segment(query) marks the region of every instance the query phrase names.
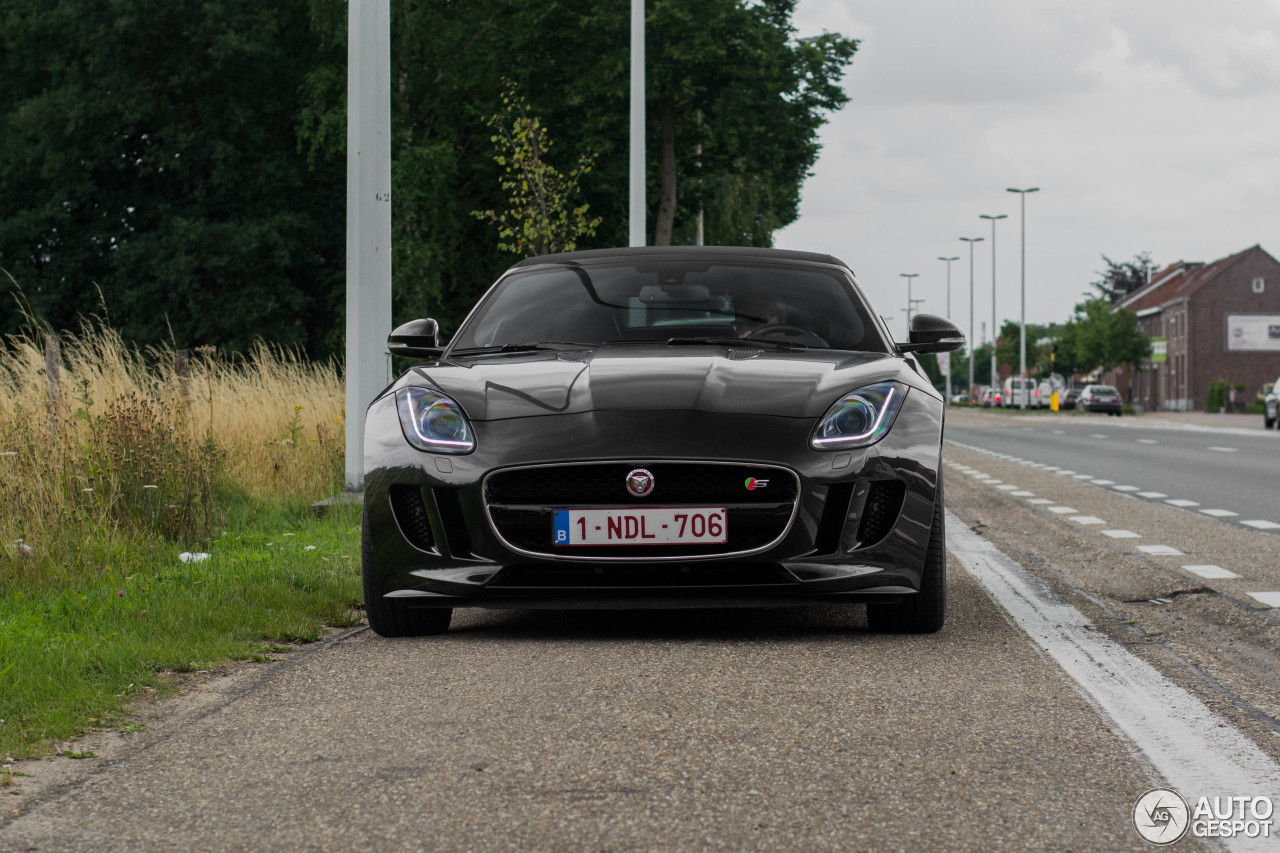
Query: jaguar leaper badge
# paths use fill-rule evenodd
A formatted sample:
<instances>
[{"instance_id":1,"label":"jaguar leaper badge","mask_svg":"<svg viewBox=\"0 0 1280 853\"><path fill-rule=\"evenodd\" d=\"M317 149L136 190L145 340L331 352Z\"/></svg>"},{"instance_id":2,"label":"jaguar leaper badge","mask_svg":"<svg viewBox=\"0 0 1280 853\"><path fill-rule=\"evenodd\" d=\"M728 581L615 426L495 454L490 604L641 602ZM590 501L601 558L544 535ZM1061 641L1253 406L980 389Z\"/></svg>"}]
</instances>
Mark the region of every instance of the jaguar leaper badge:
<instances>
[{"instance_id":1,"label":"jaguar leaper badge","mask_svg":"<svg viewBox=\"0 0 1280 853\"><path fill-rule=\"evenodd\" d=\"M634 469L626 477L626 487L629 493L636 497L646 497L653 491L655 483L652 473L645 469Z\"/></svg>"}]
</instances>

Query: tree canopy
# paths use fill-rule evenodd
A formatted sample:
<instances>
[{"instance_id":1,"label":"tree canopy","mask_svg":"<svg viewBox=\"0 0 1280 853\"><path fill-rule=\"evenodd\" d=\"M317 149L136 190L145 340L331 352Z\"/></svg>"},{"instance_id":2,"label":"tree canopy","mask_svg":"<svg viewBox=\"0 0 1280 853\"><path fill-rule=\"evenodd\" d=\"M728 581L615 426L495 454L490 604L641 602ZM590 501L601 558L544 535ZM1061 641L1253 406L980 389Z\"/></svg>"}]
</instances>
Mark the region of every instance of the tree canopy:
<instances>
[{"instance_id":1,"label":"tree canopy","mask_svg":"<svg viewBox=\"0 0 1280 853\"><path fill-rule=\"evenodd\" d=\"M1101 256L1107 268L1097 273L1098 277L1092 284L1101 295L1113 303L1119 302L1148 283L1156 267L1149 252L1139 252L1131 261L1115 262L1104 254Z\"/></svg>"}]
</instances>

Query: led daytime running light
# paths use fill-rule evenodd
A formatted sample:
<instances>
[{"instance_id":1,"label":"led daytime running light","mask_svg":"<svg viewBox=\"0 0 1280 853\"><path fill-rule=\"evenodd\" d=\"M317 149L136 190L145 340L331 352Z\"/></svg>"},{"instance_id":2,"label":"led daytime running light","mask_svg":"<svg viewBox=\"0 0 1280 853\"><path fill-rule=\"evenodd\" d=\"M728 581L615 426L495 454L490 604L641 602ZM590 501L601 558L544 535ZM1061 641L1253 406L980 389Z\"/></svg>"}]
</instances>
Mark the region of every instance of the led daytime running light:
<instances>
[{"instance_id":1,"label":"led daytime running light","mask_svg":"<svg viewBox=\"0 0 1280 853\"><path fill-rule=\"evenodd\" d=\"M402 430L407 441L417 449L438 453L461 454L471 452L475 447L475 441L469 421L461 407L454 400L429 389L411 387L399 389L396 393L396 404ZM453 428L446 432L433 428L433 420L437 423L442 419Z\"/></svg>"}]
</instances>

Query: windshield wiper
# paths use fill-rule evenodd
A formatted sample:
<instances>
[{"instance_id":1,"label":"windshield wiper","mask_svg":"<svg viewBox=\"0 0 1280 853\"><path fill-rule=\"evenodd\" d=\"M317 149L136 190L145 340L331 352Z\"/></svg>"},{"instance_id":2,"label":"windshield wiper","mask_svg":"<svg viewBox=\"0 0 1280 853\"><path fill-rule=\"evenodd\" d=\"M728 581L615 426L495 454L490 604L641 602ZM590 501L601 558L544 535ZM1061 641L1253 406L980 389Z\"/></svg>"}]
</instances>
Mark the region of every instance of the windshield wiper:
<instances>
[{"instance_id":1,"label":"windshield wiper","mask_svg":"<svg viewBox=\"0 0 1280 853\"><path fill-rule=\"evenodd\" d=\"M750 348L772 348L787 351L800 351L809 349L806 345L798 343L765 339L705 336L697 337L680 337L668 339L666 343L670 345L711 345L734 346Z\"/></svg>"},{"instance_id":2,"label":"windshield wiper","mask_svg":"<svg viewBox=\"0 0 1280 853\"><path fill-rule=\"evenodd\" d=\"M459 348L452 351L450 355L461 354L516 353L542 351L558 351L568 348L572 349L593 348L600 346L601 342L544 341L539 342L513 343L505 344L499 347L475 347Z\"/></svg>"}]
</instances>

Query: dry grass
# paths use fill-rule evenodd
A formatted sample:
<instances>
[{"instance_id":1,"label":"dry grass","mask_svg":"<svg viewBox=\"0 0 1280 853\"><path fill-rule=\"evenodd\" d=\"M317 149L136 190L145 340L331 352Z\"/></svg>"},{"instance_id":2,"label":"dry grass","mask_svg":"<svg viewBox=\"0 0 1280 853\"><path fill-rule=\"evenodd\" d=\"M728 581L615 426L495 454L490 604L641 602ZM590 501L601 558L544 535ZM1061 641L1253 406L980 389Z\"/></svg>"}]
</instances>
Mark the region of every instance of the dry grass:
<instances>
[{"instance_id":1,"label":"dry grass","mask_svg":"<svg viewBox=\"0 0 1280 853\"><path fill-rule=\"evenodd\" d=\"M257 500L319 497L341 485L343 445L343 383L337 365L309 363L294 352L260 344L245 356L227 359L209 348L191 353L184 373L172 348L138 351L102 322L85 323L78 335L62 335L56 383L47 375L44 331L11 337L0 350L0 539L12 559L31 556L26 547L51 549L58 541L64 557L74 557L75 541L155 532L171 540L199 541L212 535L229 493Z\"/></svg>"}]
</instances>

